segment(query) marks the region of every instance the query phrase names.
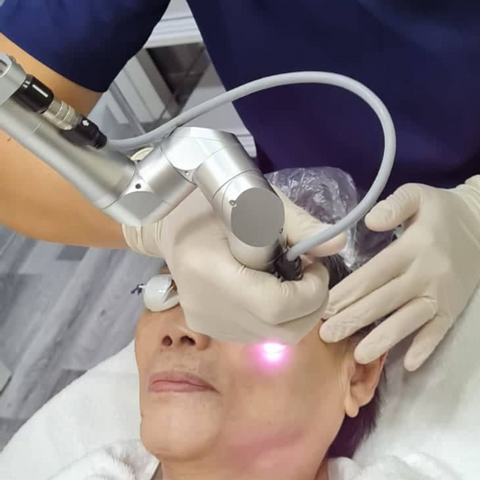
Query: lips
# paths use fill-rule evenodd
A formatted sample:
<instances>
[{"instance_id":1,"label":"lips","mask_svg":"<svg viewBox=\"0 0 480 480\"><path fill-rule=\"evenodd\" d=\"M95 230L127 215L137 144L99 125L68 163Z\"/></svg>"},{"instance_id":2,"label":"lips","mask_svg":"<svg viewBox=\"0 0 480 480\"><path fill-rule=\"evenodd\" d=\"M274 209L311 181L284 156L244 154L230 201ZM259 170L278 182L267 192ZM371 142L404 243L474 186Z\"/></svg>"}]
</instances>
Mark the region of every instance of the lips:
<instances>
[{"instance_id":1,"label":"lips","mask_svg":"<svg viewBox=\"0 0 480 480\"><path fill-rule=\"evenodd\" d=\"M150 392L159 393L165 392L188 393L214 391L214 387L201 378L185 372L172 371L170 372L163 372L152 375L149 380L148 387Z\"/></svg>"}]
</instances>

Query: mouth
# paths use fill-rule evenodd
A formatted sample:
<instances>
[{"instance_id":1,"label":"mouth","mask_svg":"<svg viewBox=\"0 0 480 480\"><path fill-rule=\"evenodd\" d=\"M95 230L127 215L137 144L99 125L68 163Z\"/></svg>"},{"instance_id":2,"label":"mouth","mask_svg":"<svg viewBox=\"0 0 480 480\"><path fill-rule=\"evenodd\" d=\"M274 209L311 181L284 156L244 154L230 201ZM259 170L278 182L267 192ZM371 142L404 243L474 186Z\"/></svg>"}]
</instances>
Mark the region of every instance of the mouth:
<instances>
[{"instance_id":1,"label":"mouth","mask_svg":"<svg viewBox=\"0 0 480 480\"><path fill-rule=\"evenodd\" d=\"M162 372L154 374L149 378L148 387L149 391L155 393L189 393L215 391L214 387L200 377L185 372L173 371L168 372Z\"/></svg>"}]
</instances>

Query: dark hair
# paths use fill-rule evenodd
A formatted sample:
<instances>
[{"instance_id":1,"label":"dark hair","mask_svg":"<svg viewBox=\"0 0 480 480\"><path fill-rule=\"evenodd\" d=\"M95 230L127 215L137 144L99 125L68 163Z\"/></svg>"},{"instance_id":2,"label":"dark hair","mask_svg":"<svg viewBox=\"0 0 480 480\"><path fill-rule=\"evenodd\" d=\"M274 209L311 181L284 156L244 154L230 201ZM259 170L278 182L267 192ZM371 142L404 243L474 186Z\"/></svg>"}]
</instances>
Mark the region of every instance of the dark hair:
<instances>
[{"instance_id":1,"label":"dark hair","mask_svg":"<svg viewBox=\"0 0 480 480\"><path fill-rule=\"evenodd\" d=\"M354 418L346 416L340 429L338 434L329 449L328 453L328 457L332 458L339 457L346 457L351 458L360 444L375 428L377 419L380 414L381 402L381 385L379 385L371 402L360 409L358 416ZM351 271L339 255L336 255L322 259L324 264L330 273L329 288L332 288L351 273ZM367 327L358 332L357 336L365 336L374 327ZM382 381L385 381L385 375L382 375Z\"/></svg>"}]
</instances>

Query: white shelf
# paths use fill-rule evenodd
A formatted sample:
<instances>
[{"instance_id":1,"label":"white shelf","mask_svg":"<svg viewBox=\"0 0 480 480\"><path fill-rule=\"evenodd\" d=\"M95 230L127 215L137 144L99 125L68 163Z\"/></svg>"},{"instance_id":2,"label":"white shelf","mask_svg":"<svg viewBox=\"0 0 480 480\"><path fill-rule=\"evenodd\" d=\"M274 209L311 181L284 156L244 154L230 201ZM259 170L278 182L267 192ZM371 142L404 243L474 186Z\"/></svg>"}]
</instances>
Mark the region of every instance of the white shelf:
<instances>
[{"instance_id":1,"label":"white shelf","mask_svg":"<svg viewBox=\"0 0 480 480\"><path fill-rule=\"evenodd\" d=\"M155 28L145 46L145 48L151 48L203 42L199 29L185 0L173 0L162 19Z\"/></svg>"}]
</instances>

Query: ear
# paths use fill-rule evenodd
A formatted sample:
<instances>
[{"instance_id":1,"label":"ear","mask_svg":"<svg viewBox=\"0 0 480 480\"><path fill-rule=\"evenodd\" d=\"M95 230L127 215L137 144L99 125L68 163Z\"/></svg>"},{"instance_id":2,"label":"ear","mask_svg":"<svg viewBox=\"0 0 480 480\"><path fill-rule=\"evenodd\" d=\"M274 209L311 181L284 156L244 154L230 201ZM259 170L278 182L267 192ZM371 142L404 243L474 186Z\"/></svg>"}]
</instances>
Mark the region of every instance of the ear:
<instances>
[{"instance_id":1,"label":"ear","mask_svg":"<svg viewBox=\"0 0 480 480\"><path fill-rule=\"evenodd\" d=\"M370 363L363 365L356 362L352 356L349 371L349 385L348 383L345 399L345 414L352 418L358 415L360 408L368 404L372 399L378 386L387 356L386 353L379 358Z\"/></svg>"}]
</instances>

